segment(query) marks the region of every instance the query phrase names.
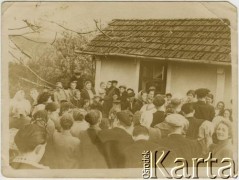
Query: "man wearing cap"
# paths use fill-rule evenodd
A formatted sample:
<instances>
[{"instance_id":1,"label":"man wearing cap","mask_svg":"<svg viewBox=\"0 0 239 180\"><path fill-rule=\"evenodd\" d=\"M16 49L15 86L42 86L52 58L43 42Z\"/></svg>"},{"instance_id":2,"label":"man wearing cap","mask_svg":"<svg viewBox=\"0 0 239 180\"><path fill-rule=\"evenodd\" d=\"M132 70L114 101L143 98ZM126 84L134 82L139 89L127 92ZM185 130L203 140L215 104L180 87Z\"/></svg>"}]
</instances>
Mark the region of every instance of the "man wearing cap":
<instances>
[{"instance_id":1,"label":"man wearing cap","mask_svg":"<svg viewBox=\"0 0 239 180\"><path fill-rule=\"evenodd\" d=\"M195 112L194 116L198 119L202 119L212 121L215 116L215 110L213 106L206 103L206 97L209 92L210 92L209 90L204 88L200 88L195 91L197 98L197 103L196 101L193 105L195 110Z\"/></svg>"},{"instance_id":2,"label":"man wearing cap","mask_svg":"<svg viewBox=\"0 0 239 180\"><path fill-rule=\"evenodd\" d=\"M160 123L157 128L163 129L167 129L169 133L167 137L163 138L159 143L160 147L163 147L170 151L172 151L176 153L177 157L183 158L189 162L189 163L192 162L192 158L197 158L202 157L201 152L202 152L202 148L201 144L197 141L192 140L185 138L185 135L187 131L189 124L188 120L186 118L179 114L171 114L166 117L164 122Z\"/></svg>"},{"instance_id":3,"label":"man wearing cap","mask_svg":"<svg viewBox=\"0 0 239 180\"><path fill-rule=\"evenodd\" d=\"M124 149L129 145L133 143L133 140L131 135L132 131L132 114L131 114L127 111L123 111L115 113L117 117L114 123L113 124L114 127L111 129L103 130L99 133L99 137L103 145L105 157L109 168L124 168L125 164L125 157L123 153Z\"/></svg>"}]
</instances>

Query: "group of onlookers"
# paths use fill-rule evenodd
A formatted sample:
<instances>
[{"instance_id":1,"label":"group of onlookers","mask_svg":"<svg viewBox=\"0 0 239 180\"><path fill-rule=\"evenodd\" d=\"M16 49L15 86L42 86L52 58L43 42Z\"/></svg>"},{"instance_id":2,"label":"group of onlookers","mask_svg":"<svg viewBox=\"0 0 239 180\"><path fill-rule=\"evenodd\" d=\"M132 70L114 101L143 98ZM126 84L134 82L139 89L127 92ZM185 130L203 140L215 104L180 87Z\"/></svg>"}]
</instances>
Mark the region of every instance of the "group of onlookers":
<instances>
[{"instance_id":1,"label":"group of onlookers","mask_svg":"<svg viewBox=\"0 0 239 180\"><path fill-rule=\"evenodd\" d=\"M10 165L14 168L18 169L41 168L64 169L71 169L80 168L84 169L95 168L122 168L133 167L142 168L142 151L170 150L171 154L169 159L164 163L168 166L173 165L175 157L183 157L191 162L191 158L207 157L208 152L212 152L213 157L220 159L227 157L233 158L232 138L233 134L232 127L232 114L230 109L226 109L224 103L219 101L215 108L213 105L213 96L208 89L202 88L187 91L185 99L174 98L171 92L163 95L157 93L155 87L150 87L145 91L143 90L137 93L132 89L122 85L118 87L118 82L115 80L101 83L99 88L95 91L91 81L85 81L79 90L78 80L73 80L68 89L64 89L61 82L56 83L56 90L52 93L45 91L39 93L35 88L30 91L31 100L30 101L25 98L25 93L22 89L16 93L10 104L9 126L10 130Z\"/></svg>"}]
</instances>

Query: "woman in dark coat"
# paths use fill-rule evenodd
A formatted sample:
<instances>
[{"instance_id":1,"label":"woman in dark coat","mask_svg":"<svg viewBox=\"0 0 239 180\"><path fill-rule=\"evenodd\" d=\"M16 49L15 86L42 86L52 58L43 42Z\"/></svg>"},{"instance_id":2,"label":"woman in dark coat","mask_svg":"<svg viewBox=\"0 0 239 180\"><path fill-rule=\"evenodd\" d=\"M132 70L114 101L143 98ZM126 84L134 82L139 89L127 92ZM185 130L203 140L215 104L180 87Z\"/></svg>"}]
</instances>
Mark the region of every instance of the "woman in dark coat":
<instances>
[{"instance_id":1,"label":"woman in dark coat","mask_svg":"<svg viewBox=\"0 0 239 180\"><path fill-rule=\"evenodd\" d=\"M86 81L84 85L84 89L82 89L81 94L81 96L83 100L88 99L90 100L90 104L92 104L95 93L96 94L94 89L93 89L91 81Z\"/></svg>"}]
</instances>

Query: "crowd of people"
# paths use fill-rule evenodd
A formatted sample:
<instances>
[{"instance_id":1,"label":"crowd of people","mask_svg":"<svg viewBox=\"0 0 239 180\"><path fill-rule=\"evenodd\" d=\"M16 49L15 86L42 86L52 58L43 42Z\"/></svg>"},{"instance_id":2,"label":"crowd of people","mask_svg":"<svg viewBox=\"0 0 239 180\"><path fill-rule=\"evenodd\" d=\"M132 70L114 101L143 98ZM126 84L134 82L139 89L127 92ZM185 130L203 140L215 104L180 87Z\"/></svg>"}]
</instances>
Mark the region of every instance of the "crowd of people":
<instances>
[{"instance_id":1,"label":"crowd of people","mask_svg":"<svg viewBox=\"0 0 239 180\"><path fill-rule=\"evenodd\" d=\"M175 98L170 92L164 95L157 93L154 86L136 93L134 90L123 85L118 86L118 82L115 80L100 83L100 87L95 90L91 81L86 81L80 83L76 80L71 81L68 89L64 89L61 82L57 82L55 90L51 93L46 90L40 93L35 88L30 91L30 99L25 99L25 93L22 89L16 93L10 104L9 126L10 130L10 147L9 154L11 167L15 169L42 169L46 168L55 169L75 169L79 168L84 169L127 168L142 168L142 152L147 151L153 151L162 149L169 150L177 157L183 157L191 161L192 158L203 157L212 152L213 157L220 159L224 158L224 156L233 158L232 123L233 122L231 109L226 108L224 102L218 102L214 108L213 104L214 98L208 89L202 88L185 92L185 98L181 99ZM169 166L174 160L170 162L166 162Z\"/></svg>"}]
</instances>

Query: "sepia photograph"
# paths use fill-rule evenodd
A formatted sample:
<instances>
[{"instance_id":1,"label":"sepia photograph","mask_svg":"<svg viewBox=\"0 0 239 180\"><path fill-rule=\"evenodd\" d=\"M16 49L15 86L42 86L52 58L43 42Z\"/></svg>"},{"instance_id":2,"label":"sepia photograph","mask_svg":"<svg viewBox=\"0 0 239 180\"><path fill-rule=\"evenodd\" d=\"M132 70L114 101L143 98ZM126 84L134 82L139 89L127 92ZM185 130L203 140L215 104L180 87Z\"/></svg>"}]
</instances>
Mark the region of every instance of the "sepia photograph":
<instances>
[{"instance_id":1,"label":"sepia photograph","mask_svg":"<svg viewBox=\"0 0 239 180\"><path fill-rule=\"evenodd\" d=\"M218 1L188 1L122 2L78 1L74 2L58 1L53 2L41 1L7 1L2 3L1 66L2 73L1 144L1 165L2 175L7 178L137 178L145 179L168 178L174 179L217 178L238 179L238 13L237 7L232 2Z\"/></svg>"}]
</instances>

